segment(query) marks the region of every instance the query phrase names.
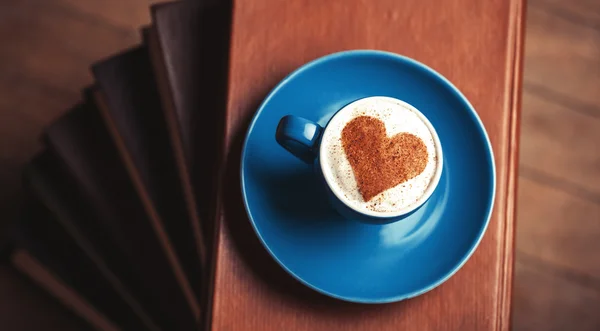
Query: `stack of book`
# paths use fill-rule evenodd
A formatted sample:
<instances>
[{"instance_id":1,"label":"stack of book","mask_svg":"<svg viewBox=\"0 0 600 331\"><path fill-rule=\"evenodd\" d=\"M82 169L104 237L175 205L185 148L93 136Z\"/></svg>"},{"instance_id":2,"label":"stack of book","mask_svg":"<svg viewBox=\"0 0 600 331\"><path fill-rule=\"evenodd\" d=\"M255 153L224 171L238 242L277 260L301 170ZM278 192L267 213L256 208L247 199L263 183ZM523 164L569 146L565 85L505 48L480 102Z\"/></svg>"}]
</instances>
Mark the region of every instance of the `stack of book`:
<instances>
[{"instance_id":1,"label":"stack of book","mask_svg":"<svg viewBox=\"0 0 600 331\"><path fill-rule=\"evenodd\" d=\"M195 330L202 324L207 298L208 258L214 232L211 224L220 152L226 87L231 7L226 1L166 3L152 7L152 25L141 30L143 44L95 64L91 68L96 83L82 91L82 101L46 129L42 138L46 148L25 167L24 178L28 199L21 217L11 232L10 262L21 272L98 330Z\"/></svg>"}]
</instances>

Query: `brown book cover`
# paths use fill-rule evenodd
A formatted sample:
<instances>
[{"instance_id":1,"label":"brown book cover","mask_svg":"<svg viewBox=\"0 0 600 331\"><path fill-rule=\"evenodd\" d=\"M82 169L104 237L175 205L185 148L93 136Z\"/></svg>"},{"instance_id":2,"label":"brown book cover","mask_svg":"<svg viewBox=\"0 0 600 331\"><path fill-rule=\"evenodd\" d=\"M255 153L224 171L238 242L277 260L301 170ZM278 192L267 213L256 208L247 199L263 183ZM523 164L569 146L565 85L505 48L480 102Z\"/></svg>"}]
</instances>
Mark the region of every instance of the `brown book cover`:
<instances>
[{"instance_id":1,"label":"brown book cover","mask_svg":"<svg viewBox=\"0 0 600 331\"><path fill-rule=\"evenodd\" d=\"M64 170L59 160L49 151L44 151L27 166L24 173L24 180L27 188L36 199L26 207L24 217L16 224L14 234L18 247L23 248L60 277L65 284L71 286L83 297L89 300L93 306L122 328L133 327L146 330L158 330L156 324L123 283L107 265L106 258L114 258L119 252L109 251L111 242L95 216L90 213L86 201L82 200L74 182Z\"/></svg>"},{"instance_id":2,"label":"brown book cover","mask_svg":"<svg viewBox=\"0 0 600 331\"><path fill-rule=\"evenodd\" d=\"M84 200L89 202L91 213L97 216L108 239L112 241L112 256L105 261L146 309L159 326L164 329L194 329L199 313L193 292L182 283L175 270L147 214L125 167L96 106L90 101L75 108L48 128L45 137L48 144L64 164L66 171L71 174Z\"/></svg>"},{"instance_id":3,"label":"brown book cover","mask_svg":"<svg viewBox=\"0 0 600 331\"><path fill-rule=\"evenodd\" d=\"M186 1L163 4L152 7L153 26L148 32L147 41L158 82L162 102L177 158L181 182L186 188L188 203L195 204L201 221L199 229L206 239L206 245L211 249L214 229L213 218L216 184L215 167L220 151L225 89L227 77L229 38L230 6L228 1L205 0L196 2Z\"/></svg>"},{"instance_id":4,"label":"brown book cover","mask_svg":"<svg viewBox=\"0 0 600 331\"><path fill-rule=\"evenodd\" d=\"M93 92L96 102L117 147L147 213L153 220L158 235L165 243L168 250L172 248L176 265L181 267L185 275L185 280L194 291L197 299L201 297L202 266L205 255L204 238L196 237L193 224L198 222L197 216L194 212L187 209L174 155L165 121L147 48L142 45L95 64L92 68L98 89Z\"/></svg>"},{"instance_id":5,"label":"brown book cover","mask_svg":"<svg viewBox=\"0 0 600 331\"><path fill-rule=\"evenodd\" d=\"M491 1L463 0L443 3L413 0L400 3L394 0L364 1L359 0L279 2L275 0L234 1L225 130L224 155L220 176L221 183L217 206L217 234L213 269L213 298L206 326L213 331L236 330L404 330L509 330L510 299L513 257L513 233L517 147L518 112L523 24L522 1ZM423 295L397 303L371 306L345 303L322 296L295 281L278 266L254 237L242 204L239 171L242 141L250 119L269 90L289 73L306 62L327 54L348 49L378 49L403 54L429 65L452 81L467 97L477 110L488 131L493 147L497 169L497 194L492 218L482 241L475 253L460 271L441 286Z\"/></svg>"}]
</instances>

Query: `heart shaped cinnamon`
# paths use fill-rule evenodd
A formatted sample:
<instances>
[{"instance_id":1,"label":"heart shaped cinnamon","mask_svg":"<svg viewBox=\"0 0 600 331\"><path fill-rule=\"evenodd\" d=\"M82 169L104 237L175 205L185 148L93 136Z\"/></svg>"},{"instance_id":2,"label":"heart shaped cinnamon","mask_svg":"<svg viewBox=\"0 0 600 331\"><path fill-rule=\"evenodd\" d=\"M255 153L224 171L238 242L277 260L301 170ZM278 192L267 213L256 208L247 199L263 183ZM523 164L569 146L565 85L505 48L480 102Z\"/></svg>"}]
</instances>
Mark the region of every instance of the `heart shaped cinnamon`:
<instances>
[{"instance_id":1,"label":"heart shaped cinnamon","mask_svg":"<svg viewBox=\"0 0 600 331\"><path fill-rule=\"evenodd\" d=\"M368 116L359 116L348 122L342 131L342 144L348 160L353 170L359 191L365 201L369 201L378 194L417 176L424 171L428 160L427 148L422 139L411 133L400 133L391 138L387 137L384 123L378 119Z\"/></svg>"}]
</instances>

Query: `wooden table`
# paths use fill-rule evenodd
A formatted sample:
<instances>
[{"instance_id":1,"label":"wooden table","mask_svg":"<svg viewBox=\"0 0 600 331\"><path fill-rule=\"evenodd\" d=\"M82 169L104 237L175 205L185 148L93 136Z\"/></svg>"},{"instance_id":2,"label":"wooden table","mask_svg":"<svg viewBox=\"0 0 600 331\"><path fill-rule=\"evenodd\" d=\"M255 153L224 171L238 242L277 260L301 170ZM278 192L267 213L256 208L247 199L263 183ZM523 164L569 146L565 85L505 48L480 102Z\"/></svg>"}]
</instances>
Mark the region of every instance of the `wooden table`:
<instances>
[{"instance_id":1,"label":"wooden table","mask_svg":"<svg viewBox=\"0 0 600 331\"><path fill-rule=\"evenodd\" d=\"M523 22L523 3L519 0L464 0L442 1L398 0L294 1L263 0L245 1L234 1L230 57L229 86L223 167L214 266L213 299L207 324L214 331L275 330L509 330L513 258L513 238L518 146L518 122L520 95ZM443 285L424 295L400 303L371 306L348 304L330 299L310 291L293 280L276 265L254 237L240 203L238 170L242 136L253 113L268 91L289 72L308 61L332 52L359 48L381 49L406 55L429 65L452 81L472 103L486 126L493 146L497 168L497 194L492 219L483 240L474 255L458 273Z\"/></svg>"}]
</instances>

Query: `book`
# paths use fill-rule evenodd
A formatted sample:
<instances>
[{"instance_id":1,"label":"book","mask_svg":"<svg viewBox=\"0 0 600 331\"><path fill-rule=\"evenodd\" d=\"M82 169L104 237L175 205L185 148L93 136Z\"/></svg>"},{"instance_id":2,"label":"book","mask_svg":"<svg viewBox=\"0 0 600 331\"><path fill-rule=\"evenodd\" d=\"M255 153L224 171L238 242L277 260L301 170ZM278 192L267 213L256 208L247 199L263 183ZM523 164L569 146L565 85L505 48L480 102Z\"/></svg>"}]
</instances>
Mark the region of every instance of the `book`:
<instances>
[{"instance_id":1,"label":"book","mask_svg":"<svg viewBox=\"0 0 600 331\"><path fill-rule=\"evenodd\" d=\"M195 204L201 221L198 231L202 232L209 251L213 245L214 231L213 220L216 185L216 160L220 158L220 145L224 111L228 63L230 8L229 1L212 1L187 2L183 1L157 5L152 7L153 24L146 37L156 75L163 107L170 132L180 172L180 179L187 192L186 196L189 204Z\"/></svg>"},{"instance_id":2,"label":"book","mask_svg":"<svg viewBox=\"0 0 600 331\"><path fill-rule=\"evenodd\" d=\"M96 79L97 88L91 92L105 121L125 166L147 213L154 223L156 233L168 250L172 250L177 268L181 268L180 272L194 292L197 300L201 297L202 271L205 255L204 239L194 231L194 224L198 222L198 217L194 210L189 210L184 198L184 191L178 176L178 171L160 101L147 47L139 46L93 65L92 70Z\"/></svg>"},{"instance_id":3,"label":"book","mask_svg":"<svg viewBox=\"0 0 600 331\"><path fill-rule=\"evenodd\" d=\"M220 182L216 214L217 237L213 260L212 305L207 308L206 328L213 331L232 330L387 330L410 329L418 326L420 330L508 330L510 316L509 305L513 248L513 234L518 116L518 103L523 19L522 1L490 1L462 0L445 7L442 18L438 3L418 1L403 2L400 9L396 0L368 1L350 0L343 3L314 1L280 3L274 0L234 1L224 146L224 156L220 164ZM330 53L351 49L377 49L402 54L425 63L447 77L469 98L486 126L495 152L498 180L495 208L485 236L475 253L460 271L440 287L416 298L371 309L334 300L309 290L284 273L272 260L258 241L239 235L251 230L242 206L239 169L242 140L250 120L263 98L281 79L304 63Z\"/></svg>"},{"instance_id":4,"label":"book","mask_svg":"<svg viewBox=\"0 0 600 331\"><path fill-rule=\"evenodd\" d=\"M45 139L50 150L61 160L67 173L71 174L83 200L88 201L90 213L98 218L98 225L104 237L89 236L104 258L108 266L116 275L162 329L193 329L196 325L199 312L193 292L183 284L173 268L172 262L165 251L137 193L125 167L95 104L88 102L78 106L53 124L47 129Z\"/></svg>"}]
</instances>

